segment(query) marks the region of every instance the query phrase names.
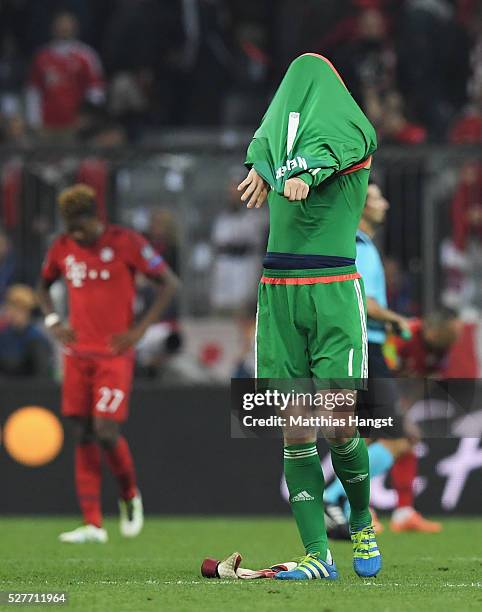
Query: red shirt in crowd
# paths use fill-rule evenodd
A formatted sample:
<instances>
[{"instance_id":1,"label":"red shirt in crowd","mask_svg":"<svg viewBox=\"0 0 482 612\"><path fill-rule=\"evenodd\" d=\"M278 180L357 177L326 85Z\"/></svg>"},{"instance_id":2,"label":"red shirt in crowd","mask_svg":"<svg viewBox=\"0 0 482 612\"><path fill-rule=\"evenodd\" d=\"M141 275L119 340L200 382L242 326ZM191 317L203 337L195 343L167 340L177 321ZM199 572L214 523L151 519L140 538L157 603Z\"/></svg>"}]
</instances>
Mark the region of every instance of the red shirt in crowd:
<instances>
[{"instance_id":1,"label":"red shirt in crowd","mask_svg":"<svg viewBox=\"0 0 482 612\"><path fill-rule=\"evenodd\" d=\"M78 41L63 41L52 43L38 51L34 58L30 73L29 84L40 96L42 122L45 127L59 128L72 126L76 119L81 105L86 98L95 104L102 101L104 97L104 84L101 64L96 52L86 45Z\"/></svg>"},{"instance_id":2,"label":"red shirt in crowd","mask_svg":"<svg viewBox=\"0 0 482 612\"><path fill-rule=\"evenodd\" d=\"M481 241L482 239L482 163L474 162L469 162L461 168L459 183L453 196L451 207L452 233L454 243L457 249L464 251L470 236Z\"/></svg>"},{"instance_id":3,"label":"red shirt in crowd","mask_svg":"<svg viewBox=\"0 0 482 612\"><path fill-rule=\"evenodd\" d=\"M114 335L127 331L132 324L135 293L135 273L139 272L149 277L158 277L164 270L166 265L163 259L142 236L129 229L110 224L94 244L87 246L82 246L66 235L61 235L50 248L43 263L42 276L49 283L64 277L68 289L69 315L70 324L76 334L76 342L70 348L77 353L106 355L112 354L111 341Z\"/></svg>"},{"instance_id":4,"label":"red shirt in crowd","mask_svg":"<svg viewBox=\"0 0 482 612\"><path fill-rule=\"evenodd\" d=\"M482 143L482 116L475 112L468 114L457 121L451 130L449 137L450 142L457 144L478 144Z\"/></svg>"}]
</instances>

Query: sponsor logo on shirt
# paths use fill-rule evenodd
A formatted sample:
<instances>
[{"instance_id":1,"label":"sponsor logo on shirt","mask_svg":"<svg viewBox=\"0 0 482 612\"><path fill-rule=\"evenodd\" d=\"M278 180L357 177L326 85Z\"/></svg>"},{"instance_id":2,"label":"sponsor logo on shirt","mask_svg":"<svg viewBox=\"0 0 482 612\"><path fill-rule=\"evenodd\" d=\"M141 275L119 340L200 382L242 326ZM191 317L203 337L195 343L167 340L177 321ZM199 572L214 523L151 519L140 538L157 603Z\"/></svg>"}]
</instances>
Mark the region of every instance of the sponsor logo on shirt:
<instances>
[{"instance_id":1,"label":"sponsor logo on shirt","mask_svg":"<svg viewBox=\"0 0 482 612\"><path fill-rule=\"evenodd\" d=\"M96 270L98 269L88 269L86 262L77 262L74 255L69 255L65 258L66 272L66 279L71 282L72 286L78 288L83 287L85 279L96 280L98 279L103 280L109 280L111 277L110 271L106 269Z\"/></svg>"}]
</instances>

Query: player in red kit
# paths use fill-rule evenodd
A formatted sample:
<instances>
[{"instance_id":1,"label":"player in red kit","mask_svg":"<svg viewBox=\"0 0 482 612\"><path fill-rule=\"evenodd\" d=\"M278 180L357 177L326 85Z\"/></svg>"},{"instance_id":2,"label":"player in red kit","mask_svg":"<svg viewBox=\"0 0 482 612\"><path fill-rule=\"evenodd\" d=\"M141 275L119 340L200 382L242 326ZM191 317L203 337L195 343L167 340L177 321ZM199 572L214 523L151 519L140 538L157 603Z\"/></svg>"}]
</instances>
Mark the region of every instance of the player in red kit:
<instances>
[{"instance_id":1,"label":"player in red kit","mask_svg":"<svg viewBox=\"0 0 482 612\"><path fill-rule=\"evenodd\" d=\"M449 308L444 308L430 314L423 319L411 319L410 324L411 337L407 341L400 337L394 337L397 358L397 370L400 376L445 378L449 353L461 333L462 323L456 312Z\"/></svg>"},{"instance_id":2,"label":"player in red kit","mask_svg":"<svg viewBox=\"0 0 482 612\"><path fill-rule=\"evenodd\" d=\"M60 211L66 230L51 246L44 261L39 289L39 297L47 327L64 348L64 371L62 413L72 421L76 436L75 467L75 484L85 525L60 535L61 542L75 543L107 541L107 532L102 528L101 495L101 454L118 482L120 493L120 528L123 536L132 537L141 531L143 523L142 500L136 485L135 469L127 441L120 433L120 427L127 417L134 363L134 347L149 326L157 321L170 302L177 288L178 280L164 261L141 235L129 229L113 225L105 225L97 216L94 190L79 183L62 192L59 198ZM159 285L156 300L140 322L132 321L136 273L140 273ZM68 291L69 321L64 323L54 309L49 290L52 282L64 278Z\"/></svg>"},{"instance_id":3,"label":"player in red kit","mask_svg":"<svg viewBox=\"0 0 482 612\"><path fill-rule=\"evenodd\" d=\"M456 313L447 307L426 316L423 320L417 319L410 321L410 329L411 335L409 339L404 339L398 336L393 338L393 342L396 349L397 359L396 369L399 376L413 378L445 378L445 374L449 352L459 336L461 331L461 322ZM414 492L413 485L417 474L418 462L417 457L413 451L409 451L396 460L391 470L391 478L392 484L397 493L397 507L393 513L390 527L394 532L413 531L420 531L428 533L438 533L442 528L441 523L425 520L414 508Z\"/></svg>"}]
</instances>

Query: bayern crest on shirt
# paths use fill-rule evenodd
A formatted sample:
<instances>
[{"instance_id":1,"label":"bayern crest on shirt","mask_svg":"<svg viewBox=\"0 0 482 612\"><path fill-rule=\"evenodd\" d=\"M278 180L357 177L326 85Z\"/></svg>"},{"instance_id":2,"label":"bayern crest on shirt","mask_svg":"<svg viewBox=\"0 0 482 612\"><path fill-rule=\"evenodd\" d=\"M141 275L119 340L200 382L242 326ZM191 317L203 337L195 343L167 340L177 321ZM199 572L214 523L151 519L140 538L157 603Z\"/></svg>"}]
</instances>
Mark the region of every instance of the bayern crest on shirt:
<instances>
[{"instance_id":1,"label":"bayern crest on shirt","mask_svg":"<svg viewBox=\"0 0 482 612\"><path fill-rule=\"evenodd\" d=\"M100 254L100 258L102 262L107 263L113 261L114 257L114 252L112 248L110 247L105 247L101 249Z\"/></svg>"}]
</instances>

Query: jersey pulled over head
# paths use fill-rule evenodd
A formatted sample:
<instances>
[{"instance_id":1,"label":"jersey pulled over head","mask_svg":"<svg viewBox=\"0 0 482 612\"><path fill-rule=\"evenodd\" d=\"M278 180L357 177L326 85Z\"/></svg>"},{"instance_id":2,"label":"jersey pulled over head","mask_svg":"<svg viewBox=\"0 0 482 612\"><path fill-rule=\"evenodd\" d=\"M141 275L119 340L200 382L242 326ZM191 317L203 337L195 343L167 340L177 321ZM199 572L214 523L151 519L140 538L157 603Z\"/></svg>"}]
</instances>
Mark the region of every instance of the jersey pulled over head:
<instances>
[{"instance_id":1,"label":"jersey pulled over head","mask_svg":"<svg viewBox=\"0 0 482 612\"><path fill-rule=\"evenodd\" d=\"M250 167L254 167L260 176L279 194L283 195L285 180L308 172L313 177L320 173L317 183L338 172L344 171L368 158L376 149L376 136L374 128L355 101L332 65L327 59L315 54L305 54L294 60L288 69L248 149L246 163Z\"/></svg>"}]
</instances>

